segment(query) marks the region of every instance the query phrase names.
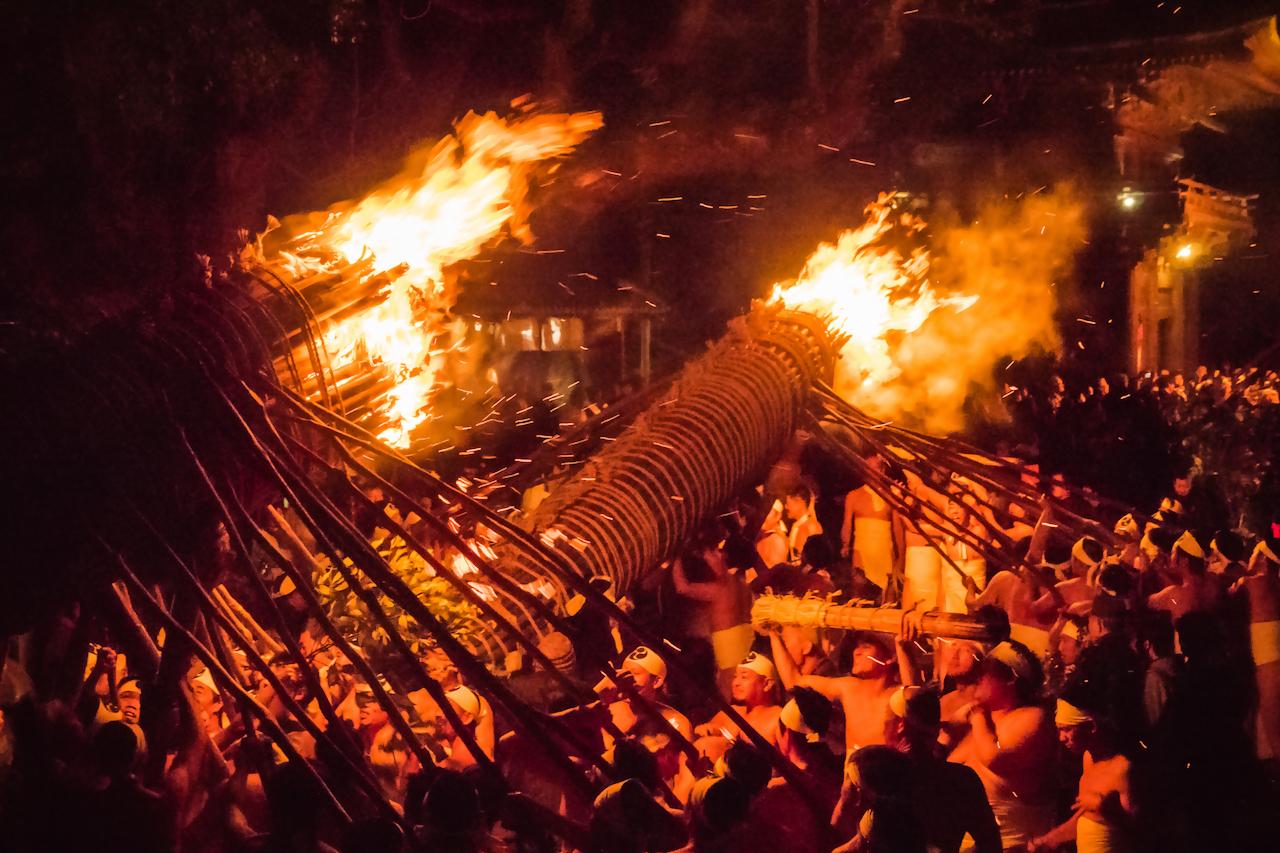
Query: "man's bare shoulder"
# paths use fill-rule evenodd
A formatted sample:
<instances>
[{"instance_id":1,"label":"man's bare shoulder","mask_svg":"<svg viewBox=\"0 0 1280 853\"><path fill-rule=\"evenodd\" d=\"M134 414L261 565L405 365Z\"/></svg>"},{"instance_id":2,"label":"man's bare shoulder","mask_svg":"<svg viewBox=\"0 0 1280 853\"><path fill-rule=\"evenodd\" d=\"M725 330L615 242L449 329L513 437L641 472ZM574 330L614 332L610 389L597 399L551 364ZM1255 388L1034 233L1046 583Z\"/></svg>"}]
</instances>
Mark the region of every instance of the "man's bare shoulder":
<instances>
[{"instance_id":1,"label":"man's bare shoulder","mask_svg":"<svg viewBox=\"0 0 1280 853\"><path fill-rule=\"evenodd\" d=\"M1177 588L1171 586L1153 594L1148 597L1148 606L1153 609L1162 610L1170 610L1173 604L1175 595Z\"/></svg>"},{"instance_id":2,"label":"man's bare shoulder","mask_svg":"<svg viewBox=\"0 0 1280 853\"><path fill-rule=\"evenodd\" d=\"M1043 708L1037 705L1020 706L1009 711L999 720L999 725L1015 726L1019 728L1031 729L1045 725L1050 722L1048 712Z\"/></svg>"}]
</instances>

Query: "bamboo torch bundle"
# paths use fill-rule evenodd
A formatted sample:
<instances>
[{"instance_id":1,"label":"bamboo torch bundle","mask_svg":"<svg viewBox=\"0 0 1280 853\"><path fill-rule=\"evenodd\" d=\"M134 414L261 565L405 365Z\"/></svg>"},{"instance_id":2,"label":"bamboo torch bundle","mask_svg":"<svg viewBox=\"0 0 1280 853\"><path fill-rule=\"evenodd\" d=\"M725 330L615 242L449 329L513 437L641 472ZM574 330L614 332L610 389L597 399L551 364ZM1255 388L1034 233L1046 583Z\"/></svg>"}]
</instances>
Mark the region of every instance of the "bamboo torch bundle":
<instances>
[{"instance_id":1,"label":"bamboo torch bundle","mask_svg":"<svg viewBox=\"0 0 1280 853\"><path fill-rule=\"evenodd\" d=\"M907 611L895 608L878 608L836 604L820 598L765 594L758 597L752 607L752 622L757 629L766 630L774 627L789 626L898 634ZM971 640L986 643L996 643L1008 637L1009 627L1007 619L1000 619L1001 611L982 616L933 611L922 614L921 631L942 638Z\"/></svg>"}]
</instances>

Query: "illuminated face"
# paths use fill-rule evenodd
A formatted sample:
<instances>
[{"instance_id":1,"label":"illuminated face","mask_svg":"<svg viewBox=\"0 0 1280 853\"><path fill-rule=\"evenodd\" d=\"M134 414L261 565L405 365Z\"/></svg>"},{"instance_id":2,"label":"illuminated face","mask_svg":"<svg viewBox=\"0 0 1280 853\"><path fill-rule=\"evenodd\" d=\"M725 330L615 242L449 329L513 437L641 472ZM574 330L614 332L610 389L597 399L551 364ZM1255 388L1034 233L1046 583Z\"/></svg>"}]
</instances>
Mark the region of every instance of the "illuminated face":
<instances>
[{"instance_id":1,"label":"illuminated face","mask_svg":"<svg viewBox=\"0 0 1280 853\"><path fill-rule=\"evenodd\" d=\"M219 704L219 699L217 694L204 683L199 681L192 681L191 684L192 695L197 707L206 710L210 710Z\"/></svg>"},{"instance_id":2,"label":"illuminated face","mask_svg":"<svg viewBox=\"0 0 1280 853\"><path fill-rule=\"evenodd\" d=\"M260 674L251 666L247 656L244 652L235 648L232 652L232 659L240 678L242 684L256 685L260 682L261 678Z\"/></svg>"},{"instance_id":3,"label":"illuminated face","mask_svg":"<svg viewBox=\"0 0 1280 853\"><path fill-rule=\"evenodd\" d=\"M892 664L878 644L862 641L854 647L851 673L854 677L865 678L879 677Z\"/></svg>"},{"instance_id":4,"label":"illuminated face","mask_svg":"<svg viewBox=\"0 0 1280 853\"><path fill-rule=\"evenodd\" d=\"M757 705L762 704L768 699L769 680L753 671L739 666L734 673L731 688L733 702L740 704Z\"/></svg>"},{"instance_id":5,"label":"illuminated face","mask_svg":"<svg viewBox=\"0 0 1280 853\"><path fill-rule=\"evenodd\" d=\"M950 676L962 679L973 673L980 661L974 647L970 643L961 641L939 642L935 650L935 657L938 670Z\"/></svg>"},{"instance_id":6,"label":"illuminated face","mask_svg":"<svg viewBox=\"0 0 1280 853\"><path fill-rule=\"evenodd\" d=\"M141 704L141 693L136 683L131 683L119 690L117 697L123 722L131 724L139 723Z\"/></svg>"},{"instance_id":7,"label":"illuminated face","mask_svg":"<svg viewBox=\"0 0 1280 853\"><path fill-rule=\"evenodd\" d=\"M808 510L807 503L799 497L794 495L785 497L784 506L786 517L790 520L795 521L802 517Z\"/></svg>"},{"instance_id":8,"label":"illuminated face","mask_svg":"<svg viewBox=\"0 0 1280 853\"><path fill-rule=\"evenodd\" d=\"M652 691L657 689L657 678L638 662L628 658L622 663L621 670L631 675L637 688L643 691Z\"/></svg>"},{"instance_id":9,"label":"illuminated face","mask_svg":"<svg viewBox=\"0 0 1280 853\"><path fill-rule=\"evenodd\" d=\"M1180 497L1187 497L1191 490L1191 482L1190 478L1181 478L1175 478L1173 485L1175 493Z\"/></svg>"},{"instance_id":10,"label":"illuminated face","mask_svg":"<svg viewBox=\"0 0 1280 853\"><path fill-rule=\"evenodd\" d=\"M1081 644L1079 640L1073 637L1065 636L1060 638L1059 647L1059 654L1064 664L1068 666L1075 664L1078 660Z\"/></svg>"},{"instance_id":11,"label":"illuminated face","mask_svg":"<svg viewBox=\"0 0 1280 853\"><path fill-rule=\"evenodd\" d=\"M1085 749L1088 730L1087 724L1068 726L1059 725L1057 729L1059 741L1066 750L1074 755L1082 755Z\"/></svg>"},{"instance_id":12,"label":"illuminated face","mask_svg":"<svg viewBox=\"0 0 1280 853\"><path fill-rule=\"evenodd\" d=\"M966 513L966 508L963 502L955 498L950 498L946 505L945 512L948 519L957 524L964 524Z\"/></svg>"}]
</instances>

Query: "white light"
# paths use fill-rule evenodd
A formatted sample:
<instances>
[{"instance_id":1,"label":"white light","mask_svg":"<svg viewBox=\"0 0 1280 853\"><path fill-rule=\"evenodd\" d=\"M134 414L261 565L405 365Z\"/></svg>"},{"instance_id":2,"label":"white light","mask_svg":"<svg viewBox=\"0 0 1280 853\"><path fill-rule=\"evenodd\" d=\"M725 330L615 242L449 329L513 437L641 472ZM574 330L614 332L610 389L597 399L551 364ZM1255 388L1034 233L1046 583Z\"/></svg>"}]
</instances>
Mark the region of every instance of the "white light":
<instances>
[{"instance_id":1,"label":"white light","mask_svg":"<svg viewBox=\"0 0 1280 853\"><path fill-rule=\"evenodd\" d=\"M1120 202L1125 209L1132 209L1136 207L1137 201L1133 195L1126 194L1121 197Z\"/></svg>"},{"instance_id":2,"label":"white light","mask_svg":"<svg viewBox=\"0 0 1280 853\"><path fill-rule=\"evenodd\" d=\"M1190 243L1185 243L1176 250L1175 257L1181 260L1186 260L1191 258L1194 252L1194 246Z\"/></svg>"}]
</instances>

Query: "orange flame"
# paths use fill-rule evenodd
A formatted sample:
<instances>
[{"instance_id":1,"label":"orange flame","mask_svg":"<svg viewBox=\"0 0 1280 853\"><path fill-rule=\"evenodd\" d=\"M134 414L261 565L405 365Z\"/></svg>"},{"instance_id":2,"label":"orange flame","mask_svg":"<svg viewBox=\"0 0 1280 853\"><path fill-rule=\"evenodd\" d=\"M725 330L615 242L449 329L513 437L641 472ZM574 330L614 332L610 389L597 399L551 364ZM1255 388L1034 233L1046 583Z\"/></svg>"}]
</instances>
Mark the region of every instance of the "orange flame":
<instances>
[{"instance_id":1,"label":"orange flame","mask_svg":"<svg viewBox=\"0 0 1280 853\"><path fill-rule=\"evenodd\" d=\"M860 227L842 232L835 243L821 243L810 256L797 280L775 284L770 300L791 308L825 316L832 331L847 338L835 390L854 402L866 398L901 374L890 347L894 336L915 333L938 308L949 307L961 312L976 302L977 296L940 296L928 284L929 252L917 248L907 257L883 242L895 225L917 232L924 224L911 214L896 212L886 195L867 208L868 220Z\"/></svg>"},{"instance_id":2,"label":"orange flame","mask_svg":"<svg viewBox=\"0 0 1280 853\"><path fill-rule=\"evenodd\" d=\"M834 381L836 393L874 415L940 433L962 428L967 398L995 390L993 367L998 361L1058 347L1059 341L1054 319L1057 276L1067 271L1085 236L1084 209L1069 187L1060 187L1051 193L1038 192L983 205L975 222L930 228L934 254L917 247L905 255L886 240L893 232L912 234L925 228L921 219L893 208L887 195L868 207L865 225L842 233L835 243L823 243L812 253L798 279L773 286L772 302L826 317L833 330L847 336Z\"/></svg>"},{"instance_id":3,"label":"orange flame","mask_svg":"<svg viewBox=\"0 0 1280 853\"><path fill-rule=\"evenodd\" d=\"M298 237L286 258L308 271L333 270L357 261L368 261L365 281L381 275L382 301L324 330L324 340L337 368L361 359L387 367L396 383L373 408L387 425L378 437L394 445L408 447L411 431L428 417L426 406L442 359L458 342L449 342L441 317L454 301L444 283L444 267L475 256L488 244L505 233L529 242L527 191L534 173L549 171L549 161L567 154L603 124L601 113L547 114L502 118L491 112L481 115L469 113L456 123L454 133L409 155L401 172L355 203L333 209L319 228ZM433 337L446 341L433 349Z\"/></svg>"}]
</instances>

